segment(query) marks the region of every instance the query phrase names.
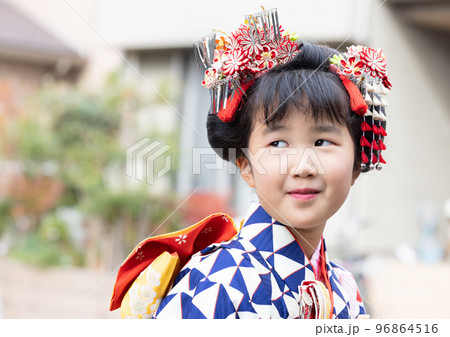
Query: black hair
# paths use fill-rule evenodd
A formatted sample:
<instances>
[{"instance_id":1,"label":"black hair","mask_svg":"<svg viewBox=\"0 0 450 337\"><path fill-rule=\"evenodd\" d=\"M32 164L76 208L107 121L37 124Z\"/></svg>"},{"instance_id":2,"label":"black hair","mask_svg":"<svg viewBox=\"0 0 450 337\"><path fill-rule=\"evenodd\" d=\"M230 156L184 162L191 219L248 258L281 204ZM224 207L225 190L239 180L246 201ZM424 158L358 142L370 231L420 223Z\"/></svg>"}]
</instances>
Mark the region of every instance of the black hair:
<instances>
[{"instance_id":1,"label":"black hair","mask_svg":"<svg viewBox=\"0 0 450 337\"><path fill-rule=\"evenodd\" d=\"M338 123L347 127L353 140L355 152L354 170L360 170L361 147L359 143L362 135L361 126L362 118L351 111L349 96L338 75L330 71L329 58L337 52L327 46L304 42L299 48L299 52L293 60L282 65L276 66L255 80L255 82L247 91L240 109L235 115L235 119L231 122L223 122L214 114L208 115L207 124L208 139L211 146L224 160L233 161L245 153L241 150L248 147L249 139L258 112L267 125L278 122L286 117L290 106L294 106L307 117L316 120L327 120ZM373 135L366 133L370 140ZM230 149L236 152L231 153Z\"/></svg>"}]
</instances>

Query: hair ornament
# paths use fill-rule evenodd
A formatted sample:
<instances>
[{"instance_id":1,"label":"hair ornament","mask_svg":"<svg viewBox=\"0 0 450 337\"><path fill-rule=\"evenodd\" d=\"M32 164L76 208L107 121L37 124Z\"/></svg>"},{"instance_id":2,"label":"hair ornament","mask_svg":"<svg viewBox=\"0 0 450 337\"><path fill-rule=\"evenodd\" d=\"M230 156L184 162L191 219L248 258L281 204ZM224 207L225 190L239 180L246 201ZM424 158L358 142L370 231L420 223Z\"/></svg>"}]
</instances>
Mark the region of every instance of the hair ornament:
<instances>
[{"instance_id":1,"label":"hair ornament","mask_svg":"<svg viewBox=\"0 0 450 337\"><path fill-rule=\"evenodd\" d=\"M279 22L277 9L262 10L264 11L245 16L245 23L229 35L216 29L194 42L194 51L198 66L205 71L202 85L210 91L210 114L216 114L224 123L233 121L247 91L258 77L270 69L293 59L299 52L299 47L295 41L298 37L295 33L284 31ZM380 49L354 45L347 48L347 52L330 57L330 70L338 75L350 97L351 110L362 119L361 126L362 136L360 141L361 149L361 169L365 171L376 168L381 170L381 165L386 163L381 154L386 148L383 142L387 134L385 130L386 122L386 108L388 104L385 98L392 86L386 72L386 58Z\"/></svg>"},{"instance_id":2,"label":"hair ornament","mask_svg":"<svg viewBox=\"0 0 450 337\"><path fill-rule=\"evenodd\" d=\"M293 59L298 52L298 47L295 41L298 37L295 33L285 32L279 24L277 9L271 9L245 16L245 23L229 35L216 30L194 42L194 51L199 68L205 69L204 79L201 84L210 90L211 104L210 113L217 114L222 121L229 122L233 120L246 91L254 82L256 78L276 65L285 63Z\"/></svg>"},{"instance_id":3,"label":"hair ornament","mask_svg":"<svg viewBox=\"0 0 450 337\"><path fill-rule=\"evenodd\" d=\"M380 49L375 49L367 47L354 45L347 48L347 52L342 54L335 54L330 60L330 69L334 72L339 75L350 97L351 109L358 115L363 116L363 120L361 124L362 136L360 144L362 148L361 161L361 167L363 170L376 168L380 171L381 165L386 163L381 154L381 151L387 149L383 142L384 138L387 134L385 128L387 118L385 109L388 105L384 96L387 95L392 86L386 72L386 60L385 56ZM371 132L371 136L365 133ZM369 158L366 154L370 154Z\"/></svg>"}]
</instances>

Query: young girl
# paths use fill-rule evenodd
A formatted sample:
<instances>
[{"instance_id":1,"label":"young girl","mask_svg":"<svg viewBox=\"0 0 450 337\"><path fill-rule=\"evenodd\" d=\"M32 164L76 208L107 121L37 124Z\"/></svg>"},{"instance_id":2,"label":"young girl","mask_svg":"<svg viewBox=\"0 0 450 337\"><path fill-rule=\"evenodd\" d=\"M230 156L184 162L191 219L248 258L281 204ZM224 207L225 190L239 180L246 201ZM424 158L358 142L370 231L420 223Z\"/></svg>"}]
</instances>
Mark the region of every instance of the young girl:
<instances>
[{"instance_id":1,"label":"young girl","mask_svg":"<svg viewBox=\"0 0 450 337\"><path fill-rule=\"evenodd\" d=\"M353 276L341 267L329 261L324 240L322 236L327 220L341 207L358 175L384 163L382 156L385 118L383 94L390 84L385 72L385 62L381 52L365 47L351 47L346 55L326 47L308 43L297 44L274 23L278 21L274 10L247 17L247 22L229 37L217 40L210 49L211 35L195 45L199 58L207 67L204 85L211 90L212 105L207 124L209 142L222 158L236 163L244 180L257 194L259 202L251 206L236 235L231 218L223 214L214 214L184 231L143 241L127 259L119 272L111 308L116 308L122 302L122 317L187 318L356 318L365 315L363 303ZM160 263L162 252L168 252L166 259L176 261ZM138 262L140 254L151 258Z\"/></svg>"}]
</instances>

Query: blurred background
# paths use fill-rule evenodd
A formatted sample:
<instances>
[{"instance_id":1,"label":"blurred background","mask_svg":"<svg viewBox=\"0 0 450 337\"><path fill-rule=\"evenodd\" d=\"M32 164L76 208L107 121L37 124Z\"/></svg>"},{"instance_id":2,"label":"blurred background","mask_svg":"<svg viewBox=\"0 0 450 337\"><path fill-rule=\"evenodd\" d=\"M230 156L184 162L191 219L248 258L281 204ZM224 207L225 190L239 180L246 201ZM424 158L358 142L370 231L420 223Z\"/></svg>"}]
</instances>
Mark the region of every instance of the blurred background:
<instances>
[{"instance_id":1,"label":"blurred background","mask_svg":"<svg viewBox=\"0 0 450 337\"><path fill-rule=\"evenodd\" d=\"M135 245L147 237L183 228L214 212L228 212L239 222L250 201L257 199L231 166L219 160L208 148L205 126L210 94L200 86L202 75L195 63L191 42L215 28L230 33L243 22L244 15L259 11L261 3L266 8L278 7L280 23L306 40L324 43L343 51L348 45L361 44L384 49L393 89L389 96L386 165L381 172L370 172L360 176L343 208L328 222L325 234L332 260L343 264L357 276L367 309L373 318L450 318L448 283L450 276L449 252L450 246L450 119L449 104L450 2L417 0L273 1L229 1L225 3L201 1L36 0L0 0L0 318L118 318L120 313L107 311L117 269ZM155 159L151 171L146 160L154 148L164 154Z\"/></svg>"}]
</instances>

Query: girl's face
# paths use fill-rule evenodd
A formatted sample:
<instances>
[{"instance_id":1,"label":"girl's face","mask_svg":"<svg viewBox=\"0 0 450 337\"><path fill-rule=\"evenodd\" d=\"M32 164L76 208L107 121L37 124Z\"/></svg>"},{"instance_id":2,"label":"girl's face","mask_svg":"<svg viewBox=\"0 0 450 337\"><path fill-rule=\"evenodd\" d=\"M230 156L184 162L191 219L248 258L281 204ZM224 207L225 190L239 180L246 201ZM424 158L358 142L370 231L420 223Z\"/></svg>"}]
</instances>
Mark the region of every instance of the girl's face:
<instances>
[{"instance_id":1,"label":"girl's face","mask_svg":"<svg viewBox=\"0 0 450 337\"><path fill-rule=\"evenodd\" d=\"M292 227L299 231L305 231L316 236L321 236L326 222L343 204L351 187L359 175L359 171L354 172L354 145L348 129L342 125L326 121L318 122L306 117L296 111L289 110L286 118L274 125L267 126L264 121L256 122L249 140L249 148L247 154L250 160L250 167L247 158L238 159L238 165L241 170L241 175L248 185L256 190L261 204L268 213L276 220Z\"/></svg>"}]
</instances>

